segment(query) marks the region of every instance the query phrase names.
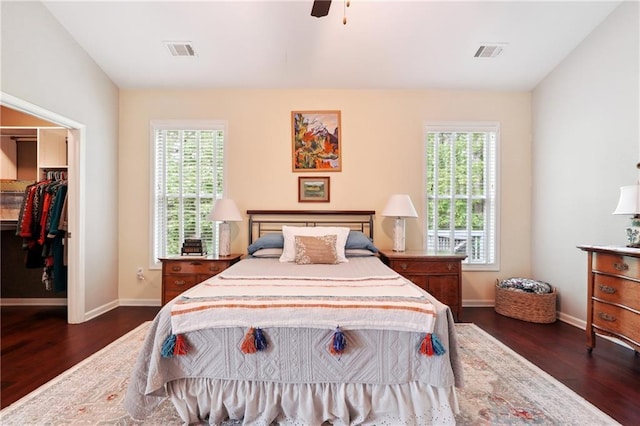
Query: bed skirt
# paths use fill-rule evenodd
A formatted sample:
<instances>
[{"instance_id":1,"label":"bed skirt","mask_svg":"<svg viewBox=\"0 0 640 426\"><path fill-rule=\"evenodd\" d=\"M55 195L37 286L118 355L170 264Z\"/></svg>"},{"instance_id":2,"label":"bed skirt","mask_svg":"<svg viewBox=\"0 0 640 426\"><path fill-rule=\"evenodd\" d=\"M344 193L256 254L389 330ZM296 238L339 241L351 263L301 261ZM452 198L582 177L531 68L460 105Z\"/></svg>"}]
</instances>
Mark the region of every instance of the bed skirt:
<instances>
[{"instance_id":1,"label":"bed skirt","mask_svg":"<svg viewBox=\"0 0 640 426\"><path fill-rule=\"evenodd\" d=\"M320 425L327 422L333 425L370 425L391 424L414 425L455 425L455 413L459 413L455 387L437 387L418 382L412 382L401 384L381 385L350 383L324 383L302 384L199 378L183 378L166 383L166 388L172 402L185 424L207 422L211 425L219 425L228 419L242 420L242 425Z\"/></svg>"}]
</instances>

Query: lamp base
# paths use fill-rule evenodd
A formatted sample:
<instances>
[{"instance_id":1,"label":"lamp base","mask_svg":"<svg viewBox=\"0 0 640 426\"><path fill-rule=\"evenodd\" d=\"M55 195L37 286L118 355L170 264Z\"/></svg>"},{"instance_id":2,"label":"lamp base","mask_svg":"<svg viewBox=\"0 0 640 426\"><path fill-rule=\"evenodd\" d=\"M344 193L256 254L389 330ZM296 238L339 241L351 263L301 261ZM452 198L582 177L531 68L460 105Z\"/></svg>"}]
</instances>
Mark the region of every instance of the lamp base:
<instances>
[{"instance_id":1,"label":"lamp base","mask_svg":"<svg viewBox=\"0 0 640 426\"><path fill-rule=\"evenodd\" d=\"M400 252L405 252L405 219L400 217L396 217L394 222L393 243L393 251Z\"/></svg>"},{"instance_id":2,"label":"lamp base","mask_svg":"<svg viewBox=\"0 0 640 426\"><path fill-rule=\"evenodd\" d=\"M640 215L634 215L630 220L629 226L626 228L627 242L627 247L640 248Z\"/></svg>"},{"instance_id":3,"label":"lamp base","mask_svg":"<svg viewBox=\"0 0 640 426\"><path fill-rule=\"evenodd\" d=\"M230 253L230 225L226 222L222 222L219 226L219 245L218 256L228 256Z\"/></svg>"}]
</instances>

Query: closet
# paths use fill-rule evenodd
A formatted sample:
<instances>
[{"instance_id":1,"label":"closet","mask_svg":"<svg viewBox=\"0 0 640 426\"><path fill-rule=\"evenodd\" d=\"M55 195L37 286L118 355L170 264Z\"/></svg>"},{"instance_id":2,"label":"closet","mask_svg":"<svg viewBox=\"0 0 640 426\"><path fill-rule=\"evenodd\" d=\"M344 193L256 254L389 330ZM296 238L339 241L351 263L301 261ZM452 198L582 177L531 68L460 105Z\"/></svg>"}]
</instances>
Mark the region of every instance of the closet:
<instances>
[{"instance_id":1,"label":"closet","mask_svg":"<svg viewBox=\"0 0 640 426\"><path fill-rule=\"evenodd\" d=\"M49 203L53 209L54 197L61 195L58 202L62 203L66 194L66 185L68 158L67 139L69 130L54 124L2 106L0 125L1 150L0 155L0 187L1 263L0 276L2 305L17 304L22 305L37 304L66 305L66 268L60 269L62 263L56 262L57 278L57 285L53 286L53 259L51 247L46 250L29 249L29 240L39 237L47 238L46 232L42 235L25 238L18 233L19 223L26 188L37 186L50 192ZM61 255L64 251L64 240L58 239L56 260L62 260ZM46 182L52 183L50 187L41 186ZM47 242L43 241L43 249L47 247ZM64 184L64 190L60 190Z\"/></svg>"}]
</instances>

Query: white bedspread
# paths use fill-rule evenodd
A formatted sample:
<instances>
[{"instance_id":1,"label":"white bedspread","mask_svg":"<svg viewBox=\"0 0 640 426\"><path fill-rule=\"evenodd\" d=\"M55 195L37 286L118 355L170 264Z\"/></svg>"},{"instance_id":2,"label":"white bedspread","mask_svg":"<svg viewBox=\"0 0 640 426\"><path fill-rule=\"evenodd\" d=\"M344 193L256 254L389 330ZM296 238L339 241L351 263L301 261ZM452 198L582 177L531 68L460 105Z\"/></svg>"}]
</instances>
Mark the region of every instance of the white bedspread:
<instances>
[{"instance_id":1,"label":"white bedspread","mask_svg":"<svg viewBox=\"0 0 640 426\"><path fill-rule=\"evenodd\" d=\"M352 258L349 263L333 265L297 265L293 263L283 263L268 259L253 259L237 263L218 276L213 277L186 293L174 304L171 312L173 333L179 334L202 329L225 327L291 327L394 330L432 333L435 320L436 312L425 292L382 264L376 257Z\"/></svg>"}]
</instances>

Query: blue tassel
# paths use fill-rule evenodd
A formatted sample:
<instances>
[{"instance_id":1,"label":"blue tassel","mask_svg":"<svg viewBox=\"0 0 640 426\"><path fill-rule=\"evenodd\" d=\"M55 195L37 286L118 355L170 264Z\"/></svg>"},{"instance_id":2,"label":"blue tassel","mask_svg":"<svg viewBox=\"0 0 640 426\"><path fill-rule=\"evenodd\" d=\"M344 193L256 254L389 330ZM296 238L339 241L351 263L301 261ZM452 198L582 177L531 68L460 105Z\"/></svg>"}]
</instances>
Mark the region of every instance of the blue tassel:
<instances>
[{"instance_id":1,"label":"blue tassel","mask_svg":"<svg viewBox=\"0 0 640 426\"><path fill-rule=\"evenodd\" d=\"M436 334L432 334L431 337L432 341L432 345L435 353L438 357L446 353L446 350L442 343L439 339Z\"/></svg>"},{"instance_id":2,"label":"blue tassel","mask_svg":"<svg viewBox=\"0 0 640 426\"><path fill-rule=\"evenodd\" d=\"M170 334L165 340L162 345L161 352L161 356L164 358L172 358L174 355L175 346L176 342L176 335L174 334Z\"/></svg>"},{"instance_id":3,"label":"blue tassel","mask_svg":"<svg viewBox=\"0 0 640 426\"><path fill-rule=\"evenodd\" d=\"M255 328L254 333L255 342L255 346L257 351L262 351L267 349L268 345L268 343L264 334L260 328Z\"/></svg>"},{"instance_id":4,"label":"blue tassel","mask_svg":"<svg viewBox=\"0 0 640 426\"><path fill-rule=\"evenodd\" d=\"M334 333L331 346L330 347L330 353L334 355L339 355L343 353L345 349L346 345L346 339L344 334L339 327L336 327L336 331Z\"/></svg>"}]
</instances>

